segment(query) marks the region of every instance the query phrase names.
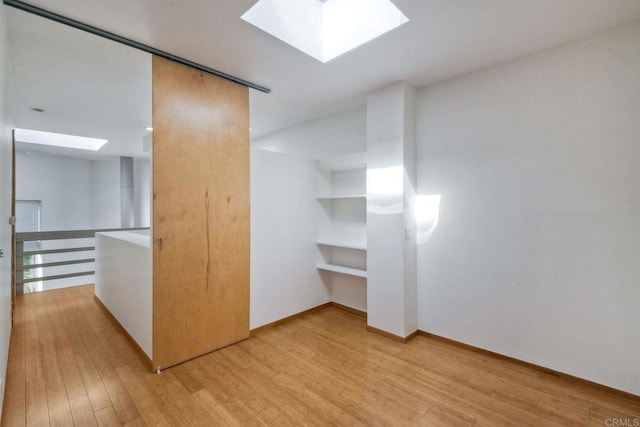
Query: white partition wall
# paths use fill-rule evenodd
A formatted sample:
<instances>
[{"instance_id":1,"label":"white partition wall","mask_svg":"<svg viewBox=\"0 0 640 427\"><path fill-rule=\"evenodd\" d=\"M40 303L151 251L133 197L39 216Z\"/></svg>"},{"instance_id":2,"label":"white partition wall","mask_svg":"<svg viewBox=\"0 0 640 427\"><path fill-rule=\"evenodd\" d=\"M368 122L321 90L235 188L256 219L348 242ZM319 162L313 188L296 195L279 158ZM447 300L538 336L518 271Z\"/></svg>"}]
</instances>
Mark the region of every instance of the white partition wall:
<instances>
[{"instance_id":1,"label":"white partition wall","mask_svg":"<svg viewBox=\"0 0 640 427\"><path fill-rule=\"evenodd\" d=\"M415 90L405 84L398 84L369 95L367 102L367 265L368 272L367 301L369 326L404 338L417 330L415 252L415 221L413 217L415 166Z\"/></svg>"},{"instance_id":2,"label":"white partition wall","mask_svg":"<svg viewBox=\"0 0 640 427\"><path fill-rule=\"evenodd\" d=\"M11 215L11 138L10 129L12 129L8 108L5 104L7 99L5 88L9 88L9 67L5 57L7 36L4 5L0 5L0 215L2 219L0 227L0 249L4 250L4 254L0 259L0 316L0 405L2 405L4 394L5 375L8 355L9 341L11 330L11 277L10 273L11 269L11 227L6 219Z\"/></svg>"},{"instance_id":3,"label":"white partition wall","mask_svg":"<svg viewBox=\"0 0 640 427\"><path fill-rule=\"evenodd\" d=\"M319 254L315 243L318 211L316 196L316 174L314 161L290 155L251 148L251 262L250 325L252 329L325 303L329 301L329 291L315 267Z\"/></svg>"},{"instance_id":4,"label":"white partition wall","mask_svg":"<svg viewBox=\"0 0 640 427\"><path fill-rule=\"evenodd\" d=\"M116 232L96 233L95 241L96 253L95 295L105 306L138 344L148 357L152 360L152 282L150 236L145 230L138 232Z\"/></svg>"}]
</instances>

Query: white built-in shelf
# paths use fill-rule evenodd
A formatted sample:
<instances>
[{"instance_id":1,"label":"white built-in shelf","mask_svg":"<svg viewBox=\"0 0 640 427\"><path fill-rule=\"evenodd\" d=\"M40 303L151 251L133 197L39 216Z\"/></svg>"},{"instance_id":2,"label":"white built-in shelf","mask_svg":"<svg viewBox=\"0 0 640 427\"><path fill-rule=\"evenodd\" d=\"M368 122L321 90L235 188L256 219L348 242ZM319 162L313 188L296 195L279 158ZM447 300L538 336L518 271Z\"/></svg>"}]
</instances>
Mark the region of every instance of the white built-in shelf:
<instances>
[{"instance_id":1,"label":"white built-in shelf","mask_svg":"<svg viewBox=\"0 0 640 427\"><path fill-rule=\"evenodd\" d=\"M366 194L350 194L348 195L336 195L318 196L317 199L320 200L330 200L351 199L366 199Z\"/></svg>"},{"instance_id":2,"label":"white built-in shelf","mask_svg":"<svg viewBox=\"0 0 640 427\"><path fill-rule=\"evenodd\" d=\"M366 268L362 268L366 263L367 248L366 239L366 152L359 152L326 159L316 160L318 183L317 198L319 207L322 207L320 234L316 242L320 250L321 259L316 266L318 270L367 279L367 273ZM327 277L333 279L332 275Z\"/></svg>"},{"instance_id":3,"label":"white built-in shelf","mask_svg":"<svg viewBox=\"0 0 640 427\"><path fill-rule=\"evenodd\" d=\"M334 240L318 240L317 245L334 247L350 249L361 250L366 250L367 248L366 244L360 243L349 242Z\"/></svg>"},{"instance_id":4,"label":"white built-in shelf","mask_svg":"<svg viewBox=\"0 0 640 427\"><path fill-rule=\"evenodd\" d=\"M331 264L317 264L317 269L334 272L355 276L365 278L367 277L367 271L365 270L349 267L339 265Z\"/></svg>"},{"instance_id":5,"label":"white built-in shelf","mask_svg":"<svg viewBox=\"0 0 640 427\"><path fill-rule=\"evenodd\" d=\"M357 152L333 158L317 160L317 169L321 171L336 171L366 168L366 152Z\"/></svg>"}]
</instances>

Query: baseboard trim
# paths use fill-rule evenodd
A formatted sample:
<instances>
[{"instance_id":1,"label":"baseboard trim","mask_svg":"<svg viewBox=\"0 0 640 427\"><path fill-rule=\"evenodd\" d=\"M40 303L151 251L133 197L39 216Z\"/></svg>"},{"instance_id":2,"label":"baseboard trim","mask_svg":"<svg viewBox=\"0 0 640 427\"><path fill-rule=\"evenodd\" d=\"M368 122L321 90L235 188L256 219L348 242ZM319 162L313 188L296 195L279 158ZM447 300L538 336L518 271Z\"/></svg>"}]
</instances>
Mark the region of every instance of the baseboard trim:
<instances>
[{"instance_id":1,"label":"baseboard trim","mask_svg":"<svg viewBox=\"0 0 640 427\"><path fill-rule=\"evenodd\" d=\"M257 333L261 332L265 330L271 329L284 323L287 323L302 317L313 312L321 310L331 306L332 305L331 301L326 303L322 304L300 312L294 314L272 322L266 324L250 330L250 337Z\"/></svg>"},{"instance_id":2,"label":"baseboard trim","mask_svg":"<svg viewBox=\"0 0 640 427\"><path fill-rule=\"evenodd\" d=\"M339 303L334 302L330 302L330 305L337 308L350 313L357 315L361 317L367 317L367 313L364 311L359 310Z\"/></svg>"},{"instance_id":3,"label":"baseboard trim","mask_svg":"<svg viewBox=\"0 0 640 427\"><path fill-rule=\"evenodd\" d=\"M468 344L418 329L417 333L423 337L468 350L495 358L504 360L534 369L542 373L559 377L579 385L593 387L609 393L614 394L620 397L633 402L640 403L640 396L621 390L562 372L529 362Z\"/></svg>"},{"instance_id":4,"label":"baseboard trim","mask_svg":"<svg viewBox=\"0 0 640 427\"><path fill-rule=\"evenodd\" d=\"M286 317L266 324L250 330L250 334L251 336L262 331L274 328L275 327L292 321L300 318L308 314L330 307L334 307L358 316L366 318L366 312L341 304L334 302L329 302L322 304Z\"/></svg>"},{"instance_id":5,"label":"baseboard trim","mask_svg":"<svg viewBox=\"0 0 640 427\"><path fill-rule=\"evenodd\" d=\"M97 304L103 311L114 326L121 331L139 353L144 359L147 363L151 370L153 370L153 365L152 361L136 341L122 325L98 297L94 293L94 299Z\"/></svg>"},{"instance_id":6,"label":"baseboard trim","mask_svg":"<svg viewBox=\"0 0 640 427\"><path fill-rule=\"evenodd\" d=\"M232 342L219 347L207 350L203 352L178 361L170 362L170 364L163 366L159 366L152 362L152 372L154 373L161 372L179 365L201 357L234 345L244 341L250 338L250 336L246 336L241 338L237 341Z\"/></svg>"},{"instance_id":7,"label":"baseboard trim","mask_svg":"<svg viewBox=\"0 0 640 427\"><path fill-rule=\"evenodd\" d=\"M418 335L418 331L414 331L414 332L405 337L402 337L380 329L367 325L366 329L370 332L379 335L393 340L398 342L405 343L409 342L413 338Z\"/></svg>"},{"instance_id":8,"label":"baseboard trim","mask_svg":"<svg viewBox=\"0 0 640 427\"><path fill-rule=\"evenodd\" d=\"M286 317L253 329L250 331L250 335L253 336L258 333L292 321L300 318L310 313L324 309L328 307L333 307L357 316L366 318L368 313L336 302L328 302ZM417 330L406 337L402 337L368 325L366 327L367 331L374 333L399 342L406 343L419 334Z\"/></svg>"}]
</instances>

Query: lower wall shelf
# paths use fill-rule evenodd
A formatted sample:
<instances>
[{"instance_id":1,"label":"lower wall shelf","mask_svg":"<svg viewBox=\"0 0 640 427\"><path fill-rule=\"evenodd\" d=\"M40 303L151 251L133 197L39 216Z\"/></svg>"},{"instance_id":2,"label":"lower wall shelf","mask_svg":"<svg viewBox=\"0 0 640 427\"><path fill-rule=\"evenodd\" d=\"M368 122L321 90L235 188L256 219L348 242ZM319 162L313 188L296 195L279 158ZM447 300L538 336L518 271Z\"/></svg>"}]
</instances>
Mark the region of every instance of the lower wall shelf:
<instances>
[{"instance_id":1,"label":"lower wall shelf","mask_svg":"<svg viewBox=\"0 0 640 427\"><path fill-rule=\"evenodd\" d=\"M316 269L334 272L365 278L367 277L367 271L365 270L349 267L339 265L331 264L318 264Z\"/></svg>"}]
</instances>

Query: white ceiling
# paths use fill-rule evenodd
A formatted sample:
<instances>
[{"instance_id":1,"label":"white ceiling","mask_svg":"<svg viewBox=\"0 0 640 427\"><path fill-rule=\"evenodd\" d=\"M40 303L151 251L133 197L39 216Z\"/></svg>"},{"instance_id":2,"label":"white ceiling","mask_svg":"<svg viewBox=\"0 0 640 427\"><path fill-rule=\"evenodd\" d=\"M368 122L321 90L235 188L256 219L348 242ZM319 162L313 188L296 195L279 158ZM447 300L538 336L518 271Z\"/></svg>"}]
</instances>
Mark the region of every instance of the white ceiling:
<instances>
[{"instance_id":1,"label":"white ceiling","mask_svg":"<svg viewBox=\"0 0 640 427\"><path fill-rule=\"evenodd\" d=\"M324 64L291 47L241 20L240 16L254 4L256 0L108 0L29 0L33 4L271 88L273 92L268 95L251 90L251 116L252 138L362 103L366 92L400 81L407 81L419 87L482 68L640 19L640 0L394 0L411 22L355 50ZM147 55L17 11L10 11L9 16L13 98L18 126L105 138L112 140L102 151L108 155L139 155L139 145L150 116L150 62ZM40 115L27 110L31 106L41 106L48 111Z\"/></svg>"},{"instance_id":2,"label":"white ceiling","mask_svg":"<svg viewBox=\"0 0 640 427\"><path fill-rule=\"evenodd\" d=\"M10 10L8 15L10 24L9 59L12 75L9 93L13 104L14 120L17 127L105 139L110 141L98 152L21 144L17 147L29 151L42 151L87 158L103 156L142 156L142 137L148 133L144 128L151 125L151 68L150 55L84 32L16 10ZM33 112L30 107L44 108L44 113Z\"/></svg>"}]
</instances>

